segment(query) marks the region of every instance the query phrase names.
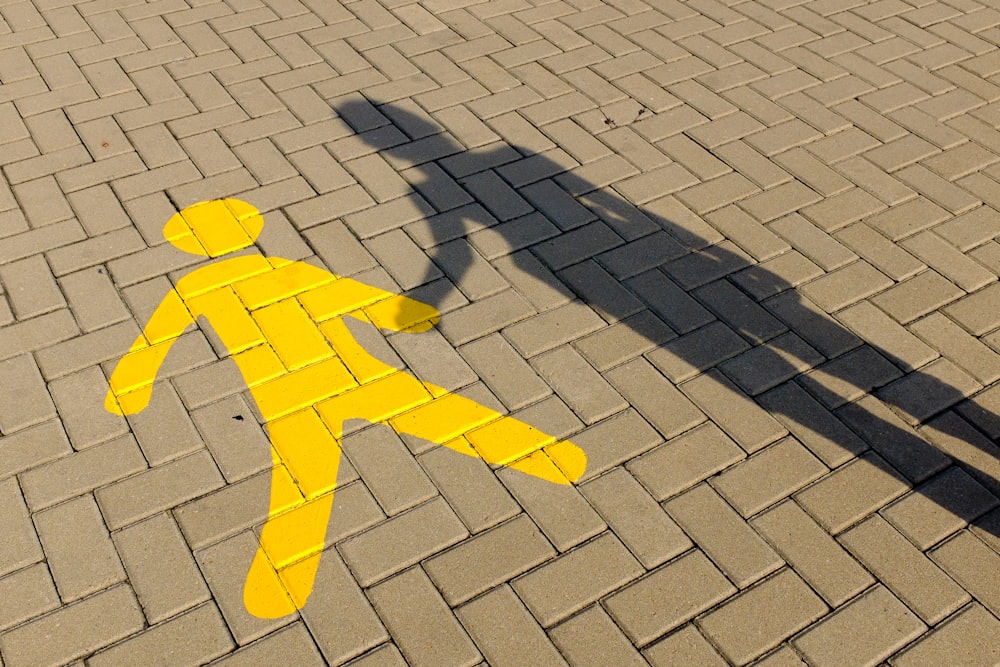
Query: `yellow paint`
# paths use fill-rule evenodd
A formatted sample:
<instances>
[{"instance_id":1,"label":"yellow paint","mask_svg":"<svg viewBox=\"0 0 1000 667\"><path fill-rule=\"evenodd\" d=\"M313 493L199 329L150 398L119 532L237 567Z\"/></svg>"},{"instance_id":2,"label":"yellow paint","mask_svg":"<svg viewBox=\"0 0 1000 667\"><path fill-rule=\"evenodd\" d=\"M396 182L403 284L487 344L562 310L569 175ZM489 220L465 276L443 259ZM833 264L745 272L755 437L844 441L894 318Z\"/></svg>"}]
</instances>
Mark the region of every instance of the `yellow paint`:
<instances>
[{"instance_id":1,"label":"yellow paint","mask_svg":"<svg viewBox=\"0 0 1000 667\"><path fill-rule=\"evenodd\" d=\"M130 415L147 407L157 373L173 343L197 319L211 327L236 362L270 434L274 462L268 516L243 590L247 611L259 617L280 617L306 605L325 544L326 529L333 504L344 422L352 418L387 424L398 432L416 436L495 465L503 465L558 484L570 484L586 470L586 455L574 444L556 439L526 424L394 368L371 356L354 338L342 319L348 315L386 329L413 332L428 330L440 318L434 307L335 275L305 263L251 254L208 264L181 278L165 297L127 354L122 357L109 380L106 410ZM199 203L171 217L164 229L166 239L184 251L213 258L251 246L263 227L263 217L250 205L235 199Z\"/></svg>"},{"instance_id":2,"label":"yellow paint","mask_svg":"<svg viewBox=\"0 0 1000 667\"><path fill-rule=\"evenodd\" d=\"M315 324L295 299L286 299L253 311L253 318L258 324L274 350L286 368L296 370L330 357L334 354L330 345Z\"/></svg>"},{"instance_id":3,"label":"yellow paint","mask_svg":"<svg viewBox=\"0 0 1000 667\"><path fill-rule=\"evenodd\" d=\"M265 342L264 335L231 288L223 287L187 299L187 304L195 317L211 314L213 328L221 338L227 341L227 347L230 354L235 354Z\"/></svg>"}]
</instances>

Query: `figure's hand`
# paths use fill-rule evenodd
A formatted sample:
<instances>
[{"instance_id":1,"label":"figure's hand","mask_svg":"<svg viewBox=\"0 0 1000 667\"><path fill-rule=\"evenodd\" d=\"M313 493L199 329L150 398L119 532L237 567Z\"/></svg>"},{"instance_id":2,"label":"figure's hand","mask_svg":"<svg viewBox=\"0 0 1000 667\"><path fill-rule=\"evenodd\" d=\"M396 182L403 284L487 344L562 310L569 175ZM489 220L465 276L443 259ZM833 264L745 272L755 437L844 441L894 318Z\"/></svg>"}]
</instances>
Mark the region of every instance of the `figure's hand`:
<instances>
[{"instance_id":1,"label":"figure's hand","mask_svg":"<svg viewBox=\"0 0 1000 667\"><path fill-rule=\"evenodd\" d=\"M109 390L106 395L104 405L107 412L121 416L133 414L140 412L147 407L151 397L152 389L152 385L149 385L116 397L113 391Z\"/></svg>"},{"instance_id":2,"label":"figure's hand","mask_svg":"<svg viewBox=\"0 0 1000 667\"><path fill-rule=\"evenodd\" d=\"M392 298L383 300L369 306L364 309L373 324L380 328L413 333L427 331L440 321L440 315L436 308L428 304L411 299L407 297L394 295Z\"/></svg>"}]
</instances>

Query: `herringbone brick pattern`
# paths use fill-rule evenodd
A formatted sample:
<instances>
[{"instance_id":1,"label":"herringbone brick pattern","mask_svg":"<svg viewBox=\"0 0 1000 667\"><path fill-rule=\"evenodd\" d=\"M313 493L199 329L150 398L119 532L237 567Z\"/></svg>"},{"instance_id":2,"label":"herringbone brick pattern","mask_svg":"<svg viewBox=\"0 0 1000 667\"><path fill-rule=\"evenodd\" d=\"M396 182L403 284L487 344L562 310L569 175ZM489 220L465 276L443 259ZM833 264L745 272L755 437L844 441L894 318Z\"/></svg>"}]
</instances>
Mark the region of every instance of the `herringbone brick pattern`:
<instances>
[{"instance_id":1,"label":"herringbone brick pattern","mask_svg":"<svg viewBox=\"0 0 1000 667\"><path fill-rule=\"evenodd\" d=\"M0 7L0 659L3 665L513 665L992 665L1000 660L1000 15L993 0L492 0L23 0L3 0ZM590 463L578 487L559 487L375 427L356 426L345 442L335 506L313 596L301 612L279 619L255 618L243 606L242 587L267 511L270 448L241 376L207 326L182 335L168 358L149 409L126 419L103 411L108 376L168 289L199 262L163 242L161 225L184 205L225 197L243 198L266 214L258 249L428 302L444 313L437 329L416 336L356 327L357 340L382 360L581 445Z\"/></svg>"}]
</instances>

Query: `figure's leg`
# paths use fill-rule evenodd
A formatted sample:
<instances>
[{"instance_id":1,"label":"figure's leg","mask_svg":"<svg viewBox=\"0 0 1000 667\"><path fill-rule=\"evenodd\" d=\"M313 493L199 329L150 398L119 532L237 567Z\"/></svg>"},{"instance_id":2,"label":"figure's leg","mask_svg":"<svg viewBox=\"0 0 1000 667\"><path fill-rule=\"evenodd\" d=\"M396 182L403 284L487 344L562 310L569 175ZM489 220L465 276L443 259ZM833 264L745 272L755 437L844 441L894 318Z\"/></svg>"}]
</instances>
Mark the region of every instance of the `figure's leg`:
<instances>
[{"instance_id":1,"label":"figure's leg","mask_svg":"<svg viewBox=\"0 0 1000 667\"><path fill-rule=\"evenodd\" d=\"M476 455L493 465L504 465L556 483L568 484L580 478L586 467L586 454L570 441L560 441L528 424L497 412L462 396L432 385L427 385L434 398L427 403L389 420L390 425L399 433L405 433L450 447L468 455ZM411 376L407 376L413 383L422 384Z\"/></svg>"},{"instance_id":2,"label":"figure's leg","mask_svg":"<svg viewBox=\"0 0 1000 667\"><path fill-rule=\"evenodd\" d=\"M340 455L339 433L331 433L313 409L306 409L269 423L268 429L275 457L272 479L269 514L261 535L261 546L254 558L244 587L244 604L250 613L259 617L274 618L286 615L303 606L311 591L319 559L305 557L318 554L323 548L333 500ZM298 561L293 577L285 576L284 568Z\"/></svg>"}]
</instances>

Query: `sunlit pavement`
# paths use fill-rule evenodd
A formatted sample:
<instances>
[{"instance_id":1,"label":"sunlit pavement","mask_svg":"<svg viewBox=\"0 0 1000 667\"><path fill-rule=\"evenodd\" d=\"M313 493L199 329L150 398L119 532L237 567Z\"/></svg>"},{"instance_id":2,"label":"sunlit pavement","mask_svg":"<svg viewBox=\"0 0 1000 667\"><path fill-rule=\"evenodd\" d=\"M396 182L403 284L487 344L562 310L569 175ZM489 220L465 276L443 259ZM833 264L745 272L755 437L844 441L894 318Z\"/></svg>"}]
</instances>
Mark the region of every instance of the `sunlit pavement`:
<instances>
[{"instance_id":1,"label":"sunlit pavement","mask_svg":"<svg viewBox=\"0 0 1000 667\"><path fill-rule=\"evenodd\" d=\"M1000 663L1000 156L1000 9L988 2L940 2L494 1L176 0L0 3L0 666L226 665L626 666L637 665L992 665Z\"/></svg>"}]
</instances>

